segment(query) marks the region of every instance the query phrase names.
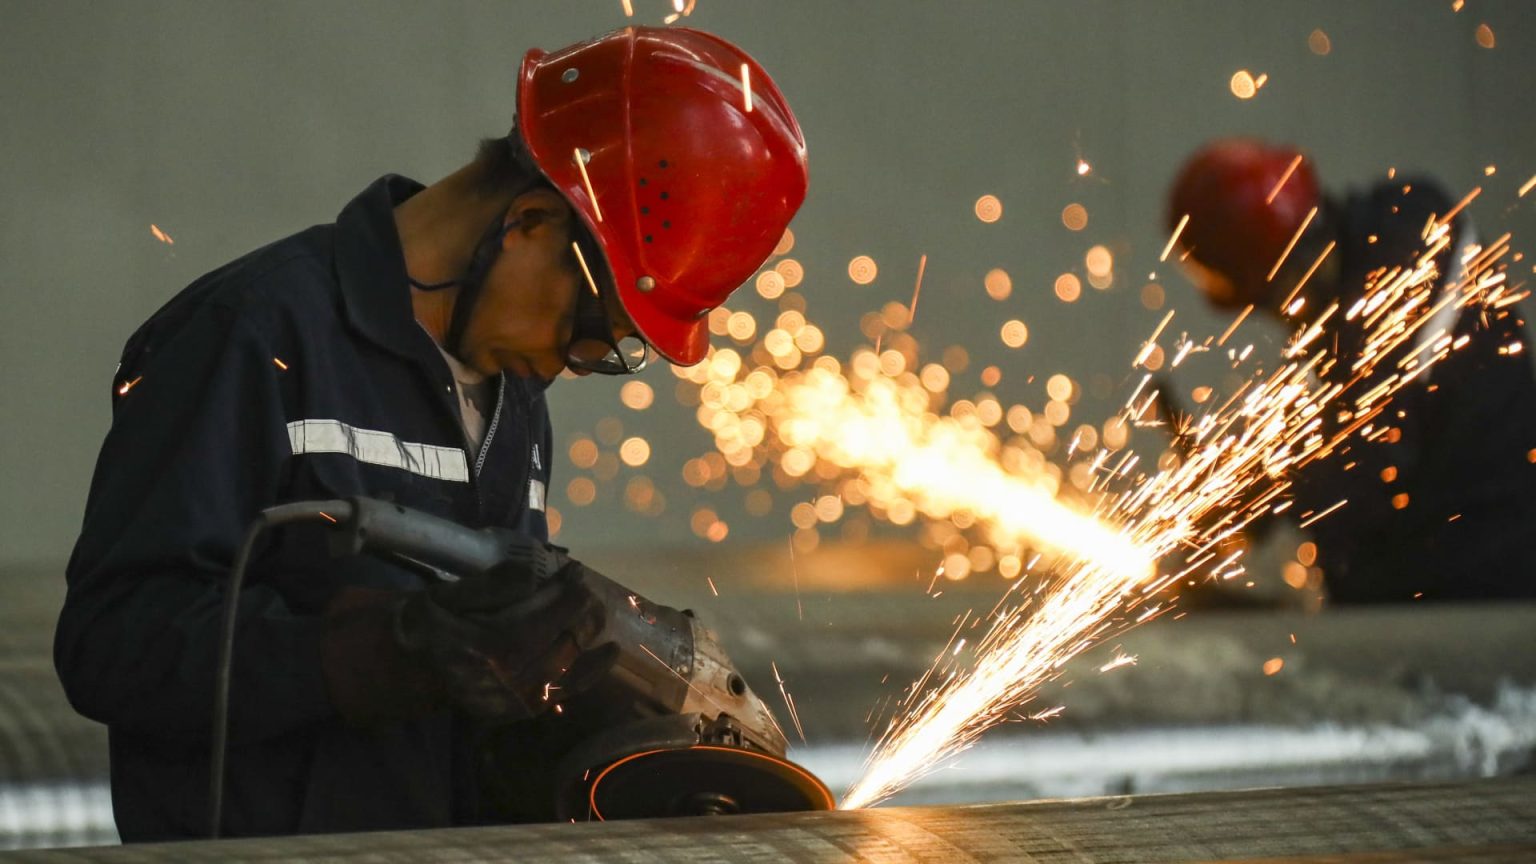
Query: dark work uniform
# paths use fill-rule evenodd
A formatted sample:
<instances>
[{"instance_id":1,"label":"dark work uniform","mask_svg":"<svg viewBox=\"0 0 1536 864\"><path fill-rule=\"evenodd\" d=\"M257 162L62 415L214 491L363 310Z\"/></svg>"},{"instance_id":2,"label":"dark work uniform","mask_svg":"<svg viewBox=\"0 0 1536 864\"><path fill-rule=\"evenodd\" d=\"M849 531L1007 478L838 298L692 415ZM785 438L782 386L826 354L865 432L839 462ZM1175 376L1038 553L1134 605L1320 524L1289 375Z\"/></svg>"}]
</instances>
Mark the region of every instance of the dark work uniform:
<instances>
[{"instance_id":1,"label":"dark work uniform","mask_svg":"<svg viewBox=\"0 0 1536 864\"><path fill-rule=\"evenodd\" d=\"M97 463L81 533L68 568L68 593L58 626L54 658L68 697L82 714L109 725L114 808L119 832L128 842L201 836L206 832L209 734L223 585L247 526L260 509L282 502L363 495L385 498L472 526L504 526L547 540L544 506L551 435L541 384L503 375L481 448L467 453L451 371L415 318L391 208L423 187L392 175L373 183L345 207L334 225L317 226L252 253L197 280L131 336L113 385L113 422ZM470 757L475 733L466 720L446 711L361 732L343 725L329 702L319 662L323 609L341 587L416 589L423 583L414 573L370 559L330 560L318 527L281 528L258 547L241 599L232 684L224 832L245 835L445 826L479 819Z\"/></svg>"},{"instance_id":2,"label":"dark work uniform","mask_svg":"<svg viewBox=\"0 0 1536 864\"><path fill-rule=\"evenodd\" d=\"M1536 377L1517 306L1499 310L1466 309L1454 319L1454 334L1471 340L1398 393L1373 425L1380 439L1365 442L1358 434L1340 452L1300 470L1292 513L1301 518L1347 499L1347 504L1309 527L1331 599L1343 603L1536 597L1536 468L1528 456L1536 446ZM1369 275L1381 267L1410 266L1423 252L1422 232L1430 215L1445 215L1455 203L1436 185L1420 178L1379 185L1345 200L1333 210L1339 221L1340 317L1363 292ZM1336 363L1329 376L1343 376L1361 348L1362 328L1348 322L1334 331ZM1456 270L1469 236L1466 219L1453 222L1453 244L1436 261L1442 280ZM1378 381L1396 367L1390 360L1379 365ZM1356 396L1370 388L1368 382L1349 390ZM1392 356L1402 356L1414 348L1411 343Z\"/></svg>"}]
</instances>

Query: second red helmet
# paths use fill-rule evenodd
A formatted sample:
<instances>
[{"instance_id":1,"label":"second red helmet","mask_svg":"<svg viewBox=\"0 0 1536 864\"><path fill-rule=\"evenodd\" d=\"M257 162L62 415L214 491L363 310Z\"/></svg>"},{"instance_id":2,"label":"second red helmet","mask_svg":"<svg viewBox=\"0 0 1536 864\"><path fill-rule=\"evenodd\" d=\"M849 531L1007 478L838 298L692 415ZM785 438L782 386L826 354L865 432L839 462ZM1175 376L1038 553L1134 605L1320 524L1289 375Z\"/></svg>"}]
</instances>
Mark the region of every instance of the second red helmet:
<instances>
[{"instance_id":1,"label":"second red helmet","mask_svg":"<svg viewBox=\"0 0 1536 864\"><path fill-rule=\"evenodd\" d=\"M1187 215L1188 220L1179 236L1179 243L1198 264L1228 281L1229 296L1211 296L1214 301L1235 305L1265 302L1271 292L1268 276L1313 208L1321 204L1321 193L1311 162L1296 149L1240 138L1215 140L1195 152L1182 167L1170 191L1166 226L1172 232Z\"/></svg>"},{"instance_id":2,"label":"second red helmet","mask_svg":"<svg viewBox=\"0 0 1536 864\"><path fill-rule=\"evenodd\" d=\"M703 358L708 348L707 317L768 258L804 199L808 182L806 147L799 125L773 81L749 55L723 39L688 28L631 27L553 53L531 50L523 61L518 91L518 129L536 165L571 202L604 251L622 305L648 343L671 362L688 366Z\"/></svg>"}]
</instances>

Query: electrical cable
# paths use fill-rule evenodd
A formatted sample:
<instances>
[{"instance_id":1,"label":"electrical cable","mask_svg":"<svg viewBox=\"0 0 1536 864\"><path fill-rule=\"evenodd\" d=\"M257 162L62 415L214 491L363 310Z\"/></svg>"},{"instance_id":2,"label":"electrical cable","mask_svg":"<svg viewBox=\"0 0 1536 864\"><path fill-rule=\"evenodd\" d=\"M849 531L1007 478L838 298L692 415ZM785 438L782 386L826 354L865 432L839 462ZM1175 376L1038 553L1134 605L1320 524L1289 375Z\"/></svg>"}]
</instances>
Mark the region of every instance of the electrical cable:
<instances>
[{"instance_id":1,"label":"electrical cable","mask_svg":"<svg viewBox=\"0 0 1536 864\"><path fill-rule=\"evenodd\" d=\"M321 519L333 522L344 522L352 519L353 503L343 500L318 500L280 505L264 509L250 525L230 572L223 600L219 658L216 674L210 757L210 773L209 838L220 838L228 730L228 713L235 629L239 605L239 598L251 554L258 539L268 529L292 522Z\"/></svg>"}]
</instances>

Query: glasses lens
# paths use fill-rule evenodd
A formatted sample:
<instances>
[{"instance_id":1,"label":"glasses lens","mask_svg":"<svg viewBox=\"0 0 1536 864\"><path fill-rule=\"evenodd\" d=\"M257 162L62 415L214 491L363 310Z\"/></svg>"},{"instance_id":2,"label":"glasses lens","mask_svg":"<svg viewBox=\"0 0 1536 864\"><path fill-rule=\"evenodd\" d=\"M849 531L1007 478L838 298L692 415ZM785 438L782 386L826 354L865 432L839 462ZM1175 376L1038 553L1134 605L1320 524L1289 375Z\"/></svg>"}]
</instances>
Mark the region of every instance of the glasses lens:
<instances>
[{"instance_id":1,"label":"glasses lens","mask_svg":"<svg viewBox=\"0 0 1536 864\"><path fill-rule=\"evenodd\" d=\"M638 337L629 336L619 340L615 344L610 336L607 340L596 338L573 339L568 351L567 362L571 367L600 374L617 375L637 373L646 367L650 359L650 347Z\"/></svg>"}]
</instances>

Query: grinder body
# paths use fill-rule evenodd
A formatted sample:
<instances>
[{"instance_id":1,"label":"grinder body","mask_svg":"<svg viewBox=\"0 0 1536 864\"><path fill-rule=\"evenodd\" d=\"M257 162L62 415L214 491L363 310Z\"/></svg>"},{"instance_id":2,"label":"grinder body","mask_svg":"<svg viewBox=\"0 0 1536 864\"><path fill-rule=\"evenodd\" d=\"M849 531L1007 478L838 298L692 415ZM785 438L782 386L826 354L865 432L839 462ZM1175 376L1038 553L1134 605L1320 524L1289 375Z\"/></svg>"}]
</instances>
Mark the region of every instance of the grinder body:
<instances>
[{"instance_id":1,"label":"grinder body","mask_svg":"<svg viewBox=\"0 0 1536 864\"><path fill-rule=\"evenodd\" d=\"M612 658L601 675L580 693L556 699L560 710L488 732L483 738L488 755L480 769L521 775L490 779L491 797L502 797L514 818L587 819L832 808L833 798L820 781L784 758L788 742L771 712L736 670L715 635L689 611L658 604L576 561L577 577L605 609L603 627L590 647ZM326 503L333 518L333 554L373 554L396 558L449 580L481 574L506 561L554 554L541 543L503 529L474 529L391 503L358 498ZM526 789L539 789L532 801Z\"/></svg>"}]
</instances>

